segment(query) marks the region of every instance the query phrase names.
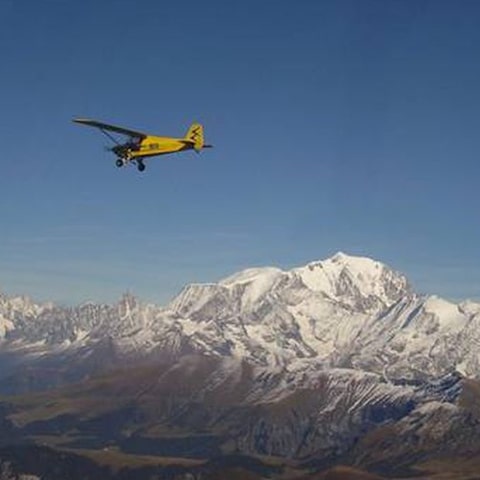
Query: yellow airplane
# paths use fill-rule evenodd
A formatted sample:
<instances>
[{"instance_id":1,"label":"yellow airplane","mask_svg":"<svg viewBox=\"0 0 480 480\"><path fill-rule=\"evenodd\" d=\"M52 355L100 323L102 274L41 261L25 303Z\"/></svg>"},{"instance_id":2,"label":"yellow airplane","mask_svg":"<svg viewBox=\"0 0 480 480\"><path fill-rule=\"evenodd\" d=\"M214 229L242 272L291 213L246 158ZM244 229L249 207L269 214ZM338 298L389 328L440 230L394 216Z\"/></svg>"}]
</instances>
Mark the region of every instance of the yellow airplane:
<instances>
[{"instance_id":1,"label":"yellow airplane","mask_svg":"<svg viewBox=\"0 0 480 480\"><path fill-rule=\"evenodd\" d=\"M118 168L124 166L132 162L136 164L139 171L145 171L144 159L155 156L178 152L192 149L199 153L204 148L211 148L212 146L204 143L203 126L197 123L192 124L184 138L163 137L151 135L121 127L104 123L94 120L79 118L75 118L72 122L97 128L117 145L109 149L117 156L116 165ZM128 141L124 143L119 143L115 137L108 132L120 134L128 137Z\"/></svg>"}]
</instances>

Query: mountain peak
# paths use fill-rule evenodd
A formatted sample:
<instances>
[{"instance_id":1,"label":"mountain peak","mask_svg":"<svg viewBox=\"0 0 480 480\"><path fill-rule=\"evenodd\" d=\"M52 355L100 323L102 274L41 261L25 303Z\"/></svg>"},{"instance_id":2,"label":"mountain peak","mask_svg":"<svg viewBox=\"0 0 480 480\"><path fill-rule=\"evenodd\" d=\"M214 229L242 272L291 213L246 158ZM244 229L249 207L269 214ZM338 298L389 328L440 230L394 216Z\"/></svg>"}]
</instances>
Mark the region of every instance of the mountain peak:
<instances>
[{"instance_id":1,"label":"mountain peak","mask_svg":"<svg viewBox=\"0 0 480 480\"><path fill-rule=\"evenodd\" d=\"M384 264L368 257L352 256L339 251L333 256L324 260L313 262L293 270L301 279L304 284L311 290L325 293L330 297L336 300L347 297L353 298L357 304L359 298L377 298L382 304L387 305L391 304L401 296L410 291L409 285L405 276L393 270Z\"/></svg>"},{"instance_id":2,"label":"mountain peak","mask_svg":"<svg viewBox=\"0 0 480 480\"><path fill-rule=\"evenodd\" d=\"M318 266L323 267L326 265L333 265L338 269L348 267L352 269L362 271L377 270L383 267L386 267L386 265L372 258L363 256L352 255L339 251L332 256L325 259L310 262L305 266L310 268Z\"/></svg>"},{"instance_id":3,"label":"mountain peak","mask_svg":"<svg viewBox=\"0 0 480 480\"><path fill-rule=\"evenodd\" d=\"M350 255L340 251L331 257L322 262L330 262L339 265L353 268L357 270L377 270L382 267L385 267L385 264L366 256Z\"/></svg>"},{"instance_id":4,"label":"mountain peak","mask_svg":"<svg viewBox=\"0 0 480 480\"><path fill-rule=\"evenodd\" d=\"M336 254L331 257L331 260L334 261L344 261L350 258L357 258L359 257L354 257L345 253L341 251L338 251Z\"/></svg>"},{"instance_id":5,"label":"mountain peak","mask_svg":"<svg viewBox=\"0 0 480 480\"><path fill-rule=\"evenodd\" d=\"M260 267L256 268L249 268L229 276L221 281L220 284L226 286L232 286L236 284L250 283L257 281L262 278L268 278L273 279L284 272L280 269L275 267Z\"/></svg>"}]
</instances>

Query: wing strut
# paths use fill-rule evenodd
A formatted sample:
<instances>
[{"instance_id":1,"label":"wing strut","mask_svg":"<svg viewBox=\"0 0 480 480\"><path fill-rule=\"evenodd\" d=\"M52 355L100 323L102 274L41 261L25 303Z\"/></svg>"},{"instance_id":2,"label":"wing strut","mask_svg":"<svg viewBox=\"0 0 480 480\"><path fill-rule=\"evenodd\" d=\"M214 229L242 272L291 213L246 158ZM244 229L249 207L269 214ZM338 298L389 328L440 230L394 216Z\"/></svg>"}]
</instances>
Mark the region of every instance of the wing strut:
<instances>
[{"instance_id":1,"label":"wing strut","mask_svg":"<svg viewBox=\"0 0 480 480\"><path fill-rule=\"evenodd\" d=\"M105 130L101 128L99 130L112 141L117 145L120 145L120 142L112 135Z\"/></svg>"}]
</instances>

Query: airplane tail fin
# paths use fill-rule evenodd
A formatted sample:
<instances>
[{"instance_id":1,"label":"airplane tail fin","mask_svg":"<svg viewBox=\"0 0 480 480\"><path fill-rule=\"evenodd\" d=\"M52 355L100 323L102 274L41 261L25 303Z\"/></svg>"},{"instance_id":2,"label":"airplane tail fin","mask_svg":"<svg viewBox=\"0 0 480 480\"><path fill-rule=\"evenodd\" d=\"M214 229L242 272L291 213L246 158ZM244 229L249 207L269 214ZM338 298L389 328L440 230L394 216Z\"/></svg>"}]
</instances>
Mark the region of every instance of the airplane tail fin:
<instances>
[{"instance_id":1,"label":"airplane tail fin","mask_svg":"<svg viewBox=\"0 0 480 480\"><path fill-rule=\"evenodd\" d=\"M190 127L186 135L185 139L193 144L194 148L197 152L204 148L204 143L203 126L197 123L193 123Z\"/></svg>"}]
</instances>

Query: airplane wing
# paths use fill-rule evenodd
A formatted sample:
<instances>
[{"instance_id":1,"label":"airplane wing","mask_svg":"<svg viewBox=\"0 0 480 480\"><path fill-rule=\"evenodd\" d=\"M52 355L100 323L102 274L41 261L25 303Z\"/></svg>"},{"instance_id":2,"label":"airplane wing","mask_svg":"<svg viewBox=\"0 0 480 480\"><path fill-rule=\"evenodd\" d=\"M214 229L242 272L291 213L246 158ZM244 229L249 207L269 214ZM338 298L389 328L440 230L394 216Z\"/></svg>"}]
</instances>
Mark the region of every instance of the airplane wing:
<instances>
[{"instance_id":1,"label":"airplane wing","mask_svg":"<svg viewBox=\"0 0 480 480\"><path fill-rule=\"evenodd\" d=\"M135 138L139 138L142 139L148 136L144 133L117 126L104 123L94 120L79 118L74 118L73 122L97 128L104 131L109 131Z\"/></svg>"}]
</instances>

